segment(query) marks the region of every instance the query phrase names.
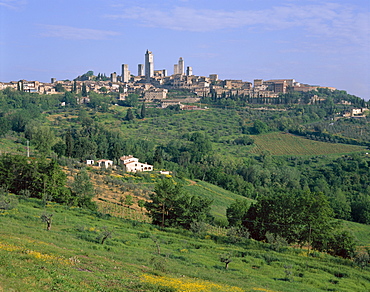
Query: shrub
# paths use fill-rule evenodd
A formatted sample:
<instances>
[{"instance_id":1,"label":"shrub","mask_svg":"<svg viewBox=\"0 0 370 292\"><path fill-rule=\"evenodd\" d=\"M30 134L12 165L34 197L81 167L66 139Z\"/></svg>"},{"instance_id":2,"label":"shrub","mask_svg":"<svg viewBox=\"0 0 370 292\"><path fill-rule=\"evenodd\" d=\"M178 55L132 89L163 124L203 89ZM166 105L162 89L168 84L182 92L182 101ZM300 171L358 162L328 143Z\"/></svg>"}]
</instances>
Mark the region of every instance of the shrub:
<instances>
[{"instance_id":1,"label":"shrub","mask_svg":"<svg viewBox=\"0 0 370 292\"><path fill-rule=\"evenodd\" d=\"M286 240L282 237L279 235L275 235L269 232L267 232L265 236L266 236L267 241L270 245L270 248L273 250L277 251L281 251L283 248L288 246L288 244Z\"/></svg>"},{"instance_id":2,"label":"shrub","mask_svg":"<svg viewBox=\"0 0 370 292\"><path fill-rule=\"evenodd\" d=\"M364 251L362 252L357 253L355 257L354 256L354 261L357 266L358 266L362 269L366 267L369 263L370 261L370 257L368 252Z\"/></svg>"},{"instance_id":3,"label":"shrub","mask_svg":"<svg viewBox=\"0 0 370 292\"><path fill-rule=\"evenodd\" d=\"M16 208L18 204L18 200L15 195L10 194L4 189L0 189L0 210L10 210Z\"/></svg>"}]
</instances>

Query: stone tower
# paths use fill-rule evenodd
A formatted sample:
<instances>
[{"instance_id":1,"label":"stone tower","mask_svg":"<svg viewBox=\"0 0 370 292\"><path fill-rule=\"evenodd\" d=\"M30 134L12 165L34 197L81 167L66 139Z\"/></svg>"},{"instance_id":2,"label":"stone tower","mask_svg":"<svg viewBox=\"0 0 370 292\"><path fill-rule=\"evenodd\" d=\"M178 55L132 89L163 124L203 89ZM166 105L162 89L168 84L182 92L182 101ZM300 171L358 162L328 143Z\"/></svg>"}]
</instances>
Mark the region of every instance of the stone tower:
<instances>
[{"instance_id":1,"label":"stone tower","mask_svg":"<svg viewBox=\"0 0 370 292\"><path fill-rule=\"evenodd\" d=\"M145 78L147 82L150 82L150 78L154 76L154 67L153 54L152 52L147 50L145 56Z\"/></svg>"}]
</instances>

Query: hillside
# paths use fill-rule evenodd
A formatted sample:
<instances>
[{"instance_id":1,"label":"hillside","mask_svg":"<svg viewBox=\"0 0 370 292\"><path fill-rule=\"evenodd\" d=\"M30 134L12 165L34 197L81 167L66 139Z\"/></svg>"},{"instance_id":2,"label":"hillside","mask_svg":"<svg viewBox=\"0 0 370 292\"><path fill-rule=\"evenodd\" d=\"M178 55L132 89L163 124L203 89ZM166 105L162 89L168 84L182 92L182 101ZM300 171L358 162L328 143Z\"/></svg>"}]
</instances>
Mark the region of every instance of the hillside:
<instances>
[{"instance_id":1,"label":"hillside","mask_svg":"<svg viewBox=\"0 0 370 292\"><path fill-rule=\"evenodd\" d=\"M308 257L305 250L265 244L237 237L231 238L200 230L192 232L170 229L160 230L150 225L133 221L101 216L79 208L70 208L52 203L43 206L40 200L28 199L19 203L18 208L1 213L0 219L2 224L0 244L0 291L195 291L329 291L366 291L370 289L370 268L358 268L351 260L345 260L314 252L314 257ZM41 222L40 215L54 213L51 231L45 231L46 224ZM224 263L220 262L220 256L232 259L227 271L224 267ZM105 231L114 231L104 244L99 243ZM235 243L231 246L230 239ZM365 232L369 233L368 226Z\"/></svg>"},{"instance_id":2,"label":"hillside","mask_svg":"<svg viewBox=\"0 0 370 292\"><path fill-rule=\"evenodd\" d=\"M3 224L0 242L0 291L150 291L369 291L370 188L370 158L367 152L367 120L344 119L340 114L350 109L349 104L333 103L328 99L315 104L265 105L246 105L246 99L232 102L236 96L210 100L203 110L181 111L176 106L164 109L148 107L143 115L141 103L130 107L117 105L114 95L96 94L88 104L67 103L63 107L60 102L75 97L69 92L49 97L9 90L1 92L0 135L0 151L21 154L21 156L0 155L1 199L0 220ZM128 173L119 163L122 155L131 155L153 166L153 172ZM112 159L114 167L108 169L86 165L86 160ZM13 196L7 192L15 193L20 201L17 209L8 210ZM52 218L52 228L48 232L44 221ZM172 228L159 228L150 222ZM161 175L159 170L166 170L167 175ZM30 157L25 156L30 148Z\"/></svg>"},{"instance_id":3,"label":"hillside","mask_svg":"<svg viewBox=\"0 0 370 292\"><path fill-rule=\"evenodd\" d=\"M149 201L149 193L153 192L155 183L163 176L156 173L134 175L128 174L121 175L118 171L111 171L107 174L101 173L100 169L90 170L90 176L94 185L97 194L94 200L98 205L100 212L118 217L129 219L133 219L146 222L150 222L143 208L138 205L140 201ZM203 181L195 181L186 179L182 183L184 186L184 190L190 194L202 196L212 200L211 215L223 224L227 224L226 217L226 208L237 199L251 200L223 189L219 187ZM127 196L132 196L132 203L128 207L124 202ZM68 174L71 170L64 169Z\"/></svg>"}]
</instances>

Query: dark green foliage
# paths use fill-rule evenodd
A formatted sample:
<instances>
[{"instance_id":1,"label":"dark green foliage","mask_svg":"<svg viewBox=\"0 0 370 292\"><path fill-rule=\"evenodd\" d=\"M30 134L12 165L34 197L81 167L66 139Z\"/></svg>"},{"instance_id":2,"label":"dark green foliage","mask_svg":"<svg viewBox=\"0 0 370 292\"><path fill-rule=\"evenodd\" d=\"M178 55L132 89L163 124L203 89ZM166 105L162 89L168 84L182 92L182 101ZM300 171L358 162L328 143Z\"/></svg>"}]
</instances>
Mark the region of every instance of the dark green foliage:
<instances>
[{"instance_id":1,"label":"dark green foliage","mask_svg":"<svg viewBox=\"0 0 370 292\"><path fill-rule=\"evenodd\" d=\"M343 231L339 233L335 233L331 238L328 243L328 246L326 250L329 254L342 257L345 258L351 258L355 255L356 245L353 236L352 236L347 232L349 231Z\"/></svg>"},{"instance_id":2,"label":"dark green foliage","mask_svg":"<svg viewBox=\"0 0 370 292\"><path fill-rule=\"evenodd\" d=\"M286 239L288 243L298 243L302 245L313 242L331 234L332 226L331 219L332 211L327 200L323 194L319 193L312 193L308 191L292 193L290 194L281 191L276 192L259 198L257 202L251 206L246 215L244 224L249 229L252 237L258 240L265 240L267 232L280 236Z\"/></svg>"},{"instance_id":3,"label":"dark green foliage","mask_svg":"<svg viewBox=\"0 0 370 292\"><path fill-rule=\"evenodd\" d=\"M168 179L163 179L156 184L154 194L151 195L151 202L146 202L146 207L152 219L153 224L164 226L170 226L174 223L172 221L174 220L173 215L174 205L181 195L181 188L180 184L175 184L172 180Z\"/></svg>"},{"instance_id":4,"label":"dark green foliage","mask_svg":"<svg viewBox=\"0 0 370 292\"><path fill-rule=\"evenodd\" d=\"M87 97L88 95L87 88L85 83L82 84L81 93L82 97Z\"/></svg>"},{"instance_id":5,"label":"dark green foliage","mask_svg":"<svg viewBox=\"0 0 370 292\"><path fill-rule=\"evenodd\" d=\"M104 86L100 88L99 91L103 93L105 93L109 90Z\"/></svg>"},{"instance_id":6,"label":"dark green foliage","mask_svg":"<svg viewBox=\"0 0 370 292\"><path fill-rule=\"evenodd\" d=\"M110 101L109 97L104 95L100 95L94 92L89 92L89 98L90 100L87 106L93 109L103 112L107 112L110 105L111 104Z\"/></svg>"},{"instance_id":7,"label":"dark green foliage","mask_svg":"<svg viewBox=\"0 0 370 292\"><path fill-rule=\"evenodd\" d=\"M363 194L356 198L351 207L352 211L352 217L355 222L363 223L366 224L370 224L370 197L367 195Z\"/></svg>"},{"instance_id":8,"label":"dark green foliage","mask_svg":"<svg viewBox=\"0 0 370 292\"><path fill-rule=\"evenodd\" d=\"M199 132L196 132L191 135L190 140L192 143L190 147L189 151L191 155L193 163L194 162L199 162L204 159L205 156L209 154L212 150L212 145L210 140L208 136Z\"/></svg>"},{"instance_id":9,"label":"dark green foliage","mask_svg":"<svg viewBox=\"0 0 370 292\"><path fill-rule=\"evenodd\" d=\"M121 101L121 105L127 106L128 107L136 107L138 102L139 96L138 94L128 94L128 95L122 103Z\"/></svg>"},{"instance_id":10,"label":"dark green foliage","mask_svg":"<svg viewBox=\"0 0 370 292\"><path fill-rule=\"evenodd\" d=\"M66 147L67 149L65 142L63 141L58 141L52 148L53 151L57 154L59 158L65 156L66 156Z\"/></svg>"},{"instance_id":11,"label":"dark green foliage","mask_svg":"<svg viewBox=\"0 0 370 292\"><path fill-rule=\"evenodd\" d=\"M265 133L269 131L268 125L262 121L260 120L255 120L252 127L251 132L253 134L260 134Z\"/></svg>"},{"instance_id":12,"label":"dark green foliage","mask_svg":"<svg viewBox=\"0 0 370 292\"><path fill-rule=\"evenodd\" d=\"M143 102L140 110L140 115L141 119L144 119L146 116L146 111L145 102Z\"/></svg>"},{"instance_id":13,"label":"dark green foliage","mask_svg":"<svg viewBox=\"0 0 370 292\"><path fill-rule=\"evenodd\" d=\"M153 221L153 224L159 225L163 227L174 226L180 226L189 229L193 222L199 222L208 220L210 216L209 214L212 201L195 195L189 195L184 192L180 183L176 183L171 179L161 179L155 186L154 194L149 195L152 201L146 203L146 208Z\"/></svg>"},{"instance_id":14,"label":"dark green foliage","mask_svg":"<svg viewBox=\"0 0 370 292\"><path fill-rule=\"evenodd\" d=\"M125 118L126 121L132 121L134 120L134 116L131 108L130 107L127 111Z\"/></svg>"},{"instance_id":15,"label":"dark green foliage","mask_svg":"<svg viewBox=\"0 0 370 292\"><path fill-rule=\"evenodd\" d=\"M249 136L245 135L245 136L240 137L234 140L234 144L239 145L250 145L254 143L254 140Z\"/></svg>"},{"instance_id":16,"label":"dark green foliage","mask_svg":"<svg viewBox=\"0 0 370 292\"><path fill-rule=\"evenodd\" d=\"M82 207L88 208L92 210L96 210L96 205L92 200L92 199L95 194L95 190L93 185L90 180L90 178L86 170L84 169L78 173L74 176L74 180L71 186L73 197L73 205L76 205Z\"/></svg>"},{"instance_id":17,"label":"dark green foliage","mask_svg":"<svg viewBox=\"0 0 370 292\"><path fill-rule=\"evenodd\" d=\"M0 116L0 136L5 136L6 132L7 134L8 132L11 128L12 127L11 122L8 118L4 116Z\"/></svg>"},{"instance_id":18,"label":"dark green foliage","mask_svg":"<svg viewBox=\"0 0 370 292\"><path fill-rule=\"evenodd\" d=\"M61 83L57 83L54 87L56 92L65 92L66 91L62 84Z\"/></svg>"},{"instance_id":19,"label":"dark green foliage","mask_svg":"<svg viewBox=\"0 0 370 292\"><path fill-rule=\"evenodd\" d=\"M22 191L27 190L29 191L31 197L42 198L46 195L50 200L62 203L70 202L70 191L65 187L66 183L66 176L54 160L49 161L43 160L28 159L27 157L14 155L5 154L0 156L0 184L6 188L11 192L15 194L22 194Z\"/></svg>"},{"instance_id":20,"label":"dark green foliage","mask_svg":"<svg viewBox=\"0 0 370 292\"><path fill-rule=\"evenodd\" d=\"M241 226L245 217L246 214L250 206L250 202L249 201L240 199L241 200L237 200L228 207L226 211L226 216L228 220L230 226Z\"/></svg>"},{"instance_id":21,"label":"dark green foliage","mask_svg":"<svg viewBox=\"0 0 370 292\"><path fill-rule=\"evenodd\" d=\"M25 131L25 137L30 140L30 143L35 146L35 147L39 152L42 156L48 156L50 153L52 148L55 144L56 142L56 138L54 133L50 127L41 125L36 121L32 121L27 124Z\"/></svg>"},{"instance_id":22,"label":"dark green foliage","mask_svg":"<svg viewBox=\"0 0 370 292\"><path fill-rule=\"evenodd\" d=\"M330 204L335 214L335 218L347 220L351 219L351 206L347 198L344 193L340 190L338 190L329 198Z\"/></svg>"},{"instance_id":23,"label":"dark green foliage","mask_svg":"<svg viewBox=\"0 0 370 292\"><path fill-rule=\"evenodd\" d=\"M61 101L66 103L66 106L75 107L77 104L77 100L75 96L72 92L65 92L64 96ZM74 90L73 92L75 92Z\"/></svg>"},{"instance_id":24,"label":"dark green foliage","mask_svg":"<svg viewBox=\"0 0 370 292\"><path fill-rule=\"evenodd\" d=\"M11 116L11 129L16 132L24 132L27 124L31 119L30 115L28 114L24 111L20 111L18 112L17 112Z\"/></svg>"},{"instance_id":25,"label":"dark green foliage","mask_svg":"<svg viewBox=\"0 0 370 292\"><path fill-rule=\"evenodd\" d=\"M71 157L74 151L74 143L72 135L71 129L69 128L66 133L64 138L65 142L65 154L67 157Z\"/></svg>"},{"instance_id":26,"label":"dark green foliage","mask_svg":"<svg viewBox=\"0 0 370 292\"><path fill-rule=\"evenodd\" d=\"M189 230L191 225L194 222L203 222L210 221L211 217L210 212L212 200L195 195L183 194L175 203L174 209L175 225L180 226Z\"/></svg>"}]
</instances>

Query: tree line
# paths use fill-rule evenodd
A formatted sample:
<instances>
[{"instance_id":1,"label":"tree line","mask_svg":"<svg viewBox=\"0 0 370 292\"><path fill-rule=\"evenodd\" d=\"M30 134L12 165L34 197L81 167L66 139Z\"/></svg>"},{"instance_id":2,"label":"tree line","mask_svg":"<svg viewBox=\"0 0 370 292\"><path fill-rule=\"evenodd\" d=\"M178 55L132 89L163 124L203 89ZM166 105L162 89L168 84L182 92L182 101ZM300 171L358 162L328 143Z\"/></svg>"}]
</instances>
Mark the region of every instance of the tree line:
<instances>
[{"instance_id":1,"label":"tree line","mask_svg":"<svg viewBox=\"0 0 370 292\"><path fill-rule=\"evenodd\" d=\"M4 154L0 156L0 187L6 191L25 198L30 197L41 199L45 202L51 201L72 206L78 206L96 210L96 206L92 199L95 194L94 188L86 171L80 171L74 177L73 183L68 188L67 183L67 176L55 160L47 160L43 158L32 158L20 155Z\"/></svg>"}]
</instances>

